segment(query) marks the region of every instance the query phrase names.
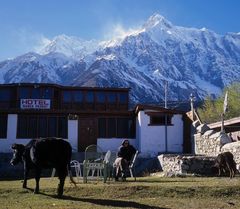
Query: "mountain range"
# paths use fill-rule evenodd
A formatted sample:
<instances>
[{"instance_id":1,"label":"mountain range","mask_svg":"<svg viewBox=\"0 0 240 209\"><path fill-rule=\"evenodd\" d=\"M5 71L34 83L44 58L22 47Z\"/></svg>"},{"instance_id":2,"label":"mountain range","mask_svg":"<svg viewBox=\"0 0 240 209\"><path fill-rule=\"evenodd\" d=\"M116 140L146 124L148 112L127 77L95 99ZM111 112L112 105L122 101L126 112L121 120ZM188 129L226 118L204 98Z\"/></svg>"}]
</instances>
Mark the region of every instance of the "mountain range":
<instances>
[{"instance_id":1,"label":"mountain range","mask_svg":"<svg viewBox=\"0 0 240 209\"><path fill-rule=\"evenodd\" d=\"M236 81L240 81L240 33L228 33L224 35L220 35L212 31L205 28L200 29L183 27L174 25L162 16L158 14L154 14L138 29L130 32L123 37L106 41L90 40L84 40L78 37L64 35L60 35L56 37L46 46L38 52L30 52L17 57L0 62L0 83L19 83L23 82L40 83L54 83L64 85L80 86L103 87L131 87L130 95L131 103L161 103L164 99L165 87L167 90L167 100L176 101L188 100L191 93L198 99L202 99L207 95L217 96L222 92L223 88Z\"/></svg>"}]
</instances>

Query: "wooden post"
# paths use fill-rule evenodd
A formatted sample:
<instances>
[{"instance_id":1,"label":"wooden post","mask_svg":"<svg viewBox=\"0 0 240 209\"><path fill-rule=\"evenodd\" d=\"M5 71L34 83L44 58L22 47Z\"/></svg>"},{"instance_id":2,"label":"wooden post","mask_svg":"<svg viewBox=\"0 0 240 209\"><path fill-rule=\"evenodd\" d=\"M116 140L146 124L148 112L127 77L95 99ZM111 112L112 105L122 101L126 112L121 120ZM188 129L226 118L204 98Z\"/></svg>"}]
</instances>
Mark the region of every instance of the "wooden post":
<instances>
[{"instance_id":1,"label":"wooden post","mask_svg":"<svg viewBox=\"0 0 240 209\"><path fill-rule=\"evenodd\" d=\"M195 98L191 92L190 97L190 101L191 111L192 121L196 120L195 119L195 118L194 115L195 117L194 111L194 107L193 103Z\"/></svg>"},{"instance_id":2,"label":"wooden post","mask_svg":"<svg viewBox=\"0 0 240 209\"><path fill-rule=\"evenodd\" d=\"M167 118L168 116L166 112L165 114L165 151L167 154L168 150L168 135L167 131L168 133L168 127L167 129L168 124L167 123ZM169 81L165 80L165 109L167 109L167 94L168 82Z\"/></svg>"},{"instance_id":3,"label":"wooden post","mask_svg":"<svg viewBox=\"0 0 240 209\"><path fill-rule=\"evenodd\" d=\"M221 133L225 133L224 124L224 113L222 113L221 116L222 123L221 126Z\"/></svg>"}]
</instances>

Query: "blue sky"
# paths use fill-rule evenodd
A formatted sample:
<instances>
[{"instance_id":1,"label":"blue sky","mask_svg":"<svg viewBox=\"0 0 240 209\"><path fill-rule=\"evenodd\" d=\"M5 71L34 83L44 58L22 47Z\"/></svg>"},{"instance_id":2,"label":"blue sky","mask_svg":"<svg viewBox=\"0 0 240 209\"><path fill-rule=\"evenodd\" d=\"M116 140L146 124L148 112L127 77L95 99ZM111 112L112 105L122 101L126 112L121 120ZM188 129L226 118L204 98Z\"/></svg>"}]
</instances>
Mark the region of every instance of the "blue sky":
<instances>
[{"instance_id":1,"label":"blue sky","mask_svg":"<svg viewBox=\"0 0 240 209\"><path fill-rule=\"evenodd\" d=\"M31 51L35 50L54 37L61 34L80 37L84 39L104 39L112 37L118 32L117 28L124 30L141 26L152 14L157 13L161 14L175 25L200 28L205 27L214 31L220 34L224 34L227 32L240 32L240 0L67 0L6 0L0 0L0 61L9 58Z\"/></svg>"}]
</instances>

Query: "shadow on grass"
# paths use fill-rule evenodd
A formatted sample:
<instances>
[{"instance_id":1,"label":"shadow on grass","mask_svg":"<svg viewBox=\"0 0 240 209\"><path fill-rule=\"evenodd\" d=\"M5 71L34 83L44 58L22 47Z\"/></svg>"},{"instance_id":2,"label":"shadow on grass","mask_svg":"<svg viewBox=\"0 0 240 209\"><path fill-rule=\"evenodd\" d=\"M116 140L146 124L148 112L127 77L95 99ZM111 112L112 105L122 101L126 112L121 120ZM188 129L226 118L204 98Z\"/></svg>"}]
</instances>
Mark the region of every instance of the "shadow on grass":
<instances>
[{"instance_id":1,"label":"shadow on grass","mask_svg":"<svg viewBox=\"0 0 240 209\"><path fill-rule=\"evenodd\" d=\"M140 183L150 183L148 184L155 183L186 183L184 182L188 183L197 182L196 180L140 180L138 181L128 181L131 182L135 183L133 182Z\"/></svg>"},{"instance_id":2,"label":"shadow on grass","mask_svg":"<svg viewBox=\"0 0 240 209\"><path fill-rule=\"evenodd\" d=\"M148 209L168 209L170 208L165 208L156 206L152 206L135 202L133 201L116 200L102 199L84 198L82 198L67 196L63 195L61 199L66 200L77 201L82 202L86 202L99 205L106 206L116 207L129 208L129 207L133 208ZM51 195L43 193L38 193L40 194L54 198L59 198L55 195Z\"/></svg>"}]
</instances>

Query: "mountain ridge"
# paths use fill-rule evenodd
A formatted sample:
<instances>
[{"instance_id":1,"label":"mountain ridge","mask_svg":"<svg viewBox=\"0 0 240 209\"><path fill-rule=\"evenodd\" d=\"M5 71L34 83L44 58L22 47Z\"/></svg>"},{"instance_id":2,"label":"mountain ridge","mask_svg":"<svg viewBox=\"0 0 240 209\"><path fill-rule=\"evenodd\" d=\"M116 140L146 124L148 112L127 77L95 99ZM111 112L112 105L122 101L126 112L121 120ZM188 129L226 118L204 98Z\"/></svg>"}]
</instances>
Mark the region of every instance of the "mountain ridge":
<instances>
[{"instance_id":1,"label":"mountain ridge","mask_svg":"<svg viewBox=\"0 0 240 209\"><path fill-rule=\"evenodd\" d=\"M228 33L224 35L220 35L212 31L205 28L199 29L176 26L159 14L153 14L139 29L130 32L124 37L115 40L101 41L93 40L87 41L77 37L62 35L55 37L41 52L37 53L31 52L17 57L11 60L0 62L0 83L39 82L44 82L55 83L63 85L86 86L109 87L131 87L130 98L133 103L158 103L164 99L164 93L165 81L168 81L168 96L169 100L188 100L192 92L198 99L202 99L207 95L219 96L223 88L236 81L240 81L240 33Z\"/></svg>"}]
</instances>

